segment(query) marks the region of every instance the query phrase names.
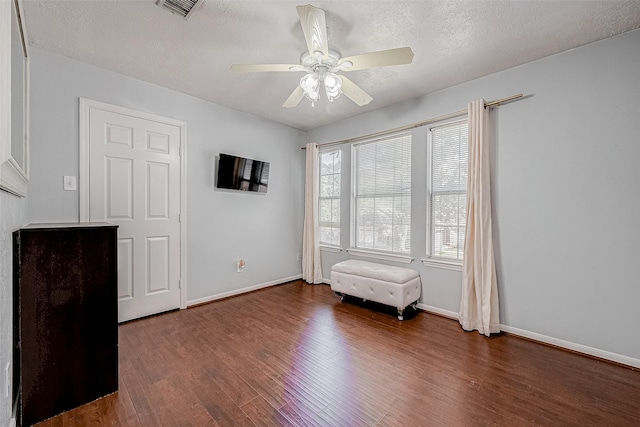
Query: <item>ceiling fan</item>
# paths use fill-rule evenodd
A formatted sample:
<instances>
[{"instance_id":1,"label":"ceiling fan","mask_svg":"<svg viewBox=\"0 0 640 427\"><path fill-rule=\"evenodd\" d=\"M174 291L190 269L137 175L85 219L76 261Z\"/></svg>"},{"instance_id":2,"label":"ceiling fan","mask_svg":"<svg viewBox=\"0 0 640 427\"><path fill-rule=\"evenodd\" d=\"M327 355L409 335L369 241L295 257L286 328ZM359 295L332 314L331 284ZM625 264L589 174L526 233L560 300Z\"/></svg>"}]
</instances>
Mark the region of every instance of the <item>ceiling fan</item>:
<instances>
[{"instance_id":1,"label":"ceiling fan","mask_svg":"<svg viewBox=\"0 0 640 427\"><path fill-rule=\"evenodd\" d=\"M320 95L320 84L324 85L327 98L331 102L342 93L359 106L364 106L372 101L372 97L346 77L337 73L361 70L376 67L406 64L411 63L414 55L410 47L405 47L380 51L345 57L341 57L339 53L328 47L325 11L311 5L297 6L297 10L309 52L301 54L300 64L234 64L230 67L233 72L305 72L298 86L284 103L283 107L289 108L297 106L303 97L309 98L313 107Z\"/></svg>"}]
</instances>

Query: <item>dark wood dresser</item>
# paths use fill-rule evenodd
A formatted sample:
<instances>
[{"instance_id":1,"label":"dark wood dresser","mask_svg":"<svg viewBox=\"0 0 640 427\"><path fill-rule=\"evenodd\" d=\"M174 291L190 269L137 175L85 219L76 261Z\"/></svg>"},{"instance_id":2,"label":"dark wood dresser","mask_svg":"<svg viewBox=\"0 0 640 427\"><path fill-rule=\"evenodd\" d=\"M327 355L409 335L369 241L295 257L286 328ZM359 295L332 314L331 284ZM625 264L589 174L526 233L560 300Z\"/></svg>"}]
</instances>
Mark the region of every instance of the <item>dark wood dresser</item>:
<instances>
[{"instance_id":1,"label":"dark wood dresser","mask_svg":"<svg viewBox=\"0 0 640 427\"><path fill-rule=\"evenodd\" d=\"M14 367L13 396L18 408L18 424L25 427L114 392L118 390L117 258L117 226L104 223L74 223L70 224L31 224L14 232L14 272L13 321Z\"/></svg>"}]
</instances>

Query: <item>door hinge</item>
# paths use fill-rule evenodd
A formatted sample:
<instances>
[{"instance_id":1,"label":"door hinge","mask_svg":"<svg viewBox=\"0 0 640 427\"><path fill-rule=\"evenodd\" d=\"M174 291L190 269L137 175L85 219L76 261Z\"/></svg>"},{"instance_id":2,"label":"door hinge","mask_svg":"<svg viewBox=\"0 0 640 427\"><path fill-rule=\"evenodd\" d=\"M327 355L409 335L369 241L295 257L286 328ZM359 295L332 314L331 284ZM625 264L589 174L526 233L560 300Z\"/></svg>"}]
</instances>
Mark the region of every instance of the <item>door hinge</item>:
<instances>
[{"instance_id":1,"label":"door hinge","mask_svg":"<svg viewBox=\"0 0 640 427\"><path fill-rule=\"evenodd\" d=\"M182 223L181 218L181 213L178 213L178 222L181 223Z\"/></svg>"},{"instance_id":2,"label":"door hinge","mask_svg":"<svg viewBox=\"0 0 640 427\"><path fill-rule=\"evenodd\" d=\"M178 288L181 289L181 280L178 280Z\"/></svg>"},{"instance_id":3,"label":"door hinge","mask_svg":"<svg viewBox=\"0 0 640 427\"><path fill-rule=\"evenodd\" d=\"M182 147L180 144L179 149L179 155L181 158L182 154Z\"/></svg>"}]
</instances>

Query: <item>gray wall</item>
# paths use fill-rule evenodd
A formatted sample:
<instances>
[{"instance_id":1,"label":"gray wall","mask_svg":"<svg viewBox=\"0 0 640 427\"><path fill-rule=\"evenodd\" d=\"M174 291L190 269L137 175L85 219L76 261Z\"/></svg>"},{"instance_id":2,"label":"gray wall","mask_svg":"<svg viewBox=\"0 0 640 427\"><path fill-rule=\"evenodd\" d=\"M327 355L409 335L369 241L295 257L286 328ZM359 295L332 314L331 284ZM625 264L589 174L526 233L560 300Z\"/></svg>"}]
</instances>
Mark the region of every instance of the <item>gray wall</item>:
<instances>
[{"instance_id":1,"label":"gray wall","mask_svg":"<svg viewBox=\"0 0 640 427\"><path fill-rule=\"evenodd\" d=\"M4 386L5 366L12 361L12 264L12 231L26 224L27 218L27 200L0 191L0 313L0 372L2 376L0 383ZM7 426L12 414L11 397L5 399L3 387L0 397L0 425Z\"/></svg>"},{"instance_id":2,"label":"gray wall","mask_svg":"<svg viewBox=\"0 0 640 427\"><path fill-rule=\"evenodd\" d=\"M492 100L523 92L529 97L498 108L491 114L496 134L492 150L494 234L499 284L501 323L519 330L640 360L640 341L637 330L640 320L640 190L640 126L640 29L622 35L556 55L410 101L310 131L307 139L322 143L370 133L464 109L469 101L480 98ZM426 138L424 128L413 131L413 257L425 257L426 167ZM461 273L423 266L418 260L411 265L420 271L423 283L423 303L436 309L457 313L459 309ZM342 247L349 247L349 173L345 173L343 184ZM340 254L323 253L323 274L328 279L331 264L349 257L344 251ZM348 167L349 149L344 147L344 164Z\"/></svg>"},{"instance_id":3,"label":"gray wall","mask_svg":"<svg viewBox=\"0 0 640 427\"><path fill-rule=\"evenodd\" d=\"M297 147L306 140L329 141L382 130L465 108L467 102L476 98L495 99L521 92L533 96L499 108L493 114L496 136L492 149L495 232L502 323L522 330L640 359L640 341L637 337L640 265L640 193L636 188L640 178L640 128L635 126L640 116L640 31L634 31L417 99L309 132L308 137L302 132L81 63L32 49L32 135L32 170L28 214L30 222L78 220L78 193L62 191L62 175L78 175L78 97L84 97L187 121L188 130L189 299L201 298L300 273L299 263L294 260L301 247L303 154ZM0 284L0 369L11 359L11 231L27 222L27 201L0 192ZM271 187L267 196L219 192L212 189L212 157L222 151L272 161ZM414 264L423 277L423 303L441 310L458 312L460 293L460 273ZM426 153L424 129L414 131L413 256L424 256L425 171L422 162ZM324 275L328 278L330 265L346 256L324 253ZM11 413L7 398L0 404L0 423L6 425ZM235 262L240 256L247 260L246 272L235 274ZM348 224L349 216L345 209L343 224ZM347 179L344 194L350 194Z\"/></svg>"},{"instance_id":4,"label":"gray wall","mask_svg":"<svg viewBox=\"0 0 640 427\"><path fill-rule=\"evenodd\" d=\"M29 222L73 222L79 219L78 191L62 191L63 175L78 175L79 97L86 98L185 121L187 125L187 178L188 240L187 255L188 301L195 300L299 275L302 269L296 258L301 249L304 166L304 153L298 147L305 137L304 132L83 63L31 48L31 173L29 211ZM266 195L219 191L213 188L214 157L223 152L271 162L269 190ZM235 264L242 257L247 264L243 273L236 273Z\"/></svg>"}]
</instances>

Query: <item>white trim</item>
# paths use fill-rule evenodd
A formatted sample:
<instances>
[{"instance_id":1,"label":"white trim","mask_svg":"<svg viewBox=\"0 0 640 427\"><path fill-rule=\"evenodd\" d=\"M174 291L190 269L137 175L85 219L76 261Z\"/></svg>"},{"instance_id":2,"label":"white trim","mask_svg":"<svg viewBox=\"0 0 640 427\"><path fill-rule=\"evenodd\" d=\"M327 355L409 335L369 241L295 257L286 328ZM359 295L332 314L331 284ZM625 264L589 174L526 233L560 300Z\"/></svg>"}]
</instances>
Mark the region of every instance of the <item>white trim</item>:
<instances>
[{"instance_id":1,"label":"white trim","mask_svg":"<svg viewBox=\"0 0 640 427\"><path fill-rule=\"evenodd\" d=\"M181 184L180 211L179 215L181 235L181 248L180 271L181 296L180 301L180 309L187 309L187 220L187 145L187 132L186 123L182 122L180 129L181 133L179 153L180 153L181 173Z\"/></svg>"},{"instance_id":2,"label":"white trim","mask_svg":"<svg viewBox=\"0 0 640 427\"><path fill-rule=\"evenodd\" d=\"M29 176L29 101L30 85L29 71L30 65L28 55L28 40L25 23L22 0L2 2L0 10L0 20L2 31L0 38L2 42L0 46L0 92L2 96L0 100L0 146L0 188L12 194L23 197L27 196ZM11 97L16 94L11 94L11 37L11 21L14 19L18 20L23 52L23 91L18 95L23 97L23 122L22 137L23 153L21 161L22 165L16 160L12 151L11 119L12 109ZM16 12L13 13L12 4Z\"/></svg>"},{"instance_id":3,"label":"white trim","mask_svg":"<svg viewBox=\"0 0 640 427\"><path fill-rule=\"evenodd\" d=\"M640 359L635 358L587 346L525 330L506 325L500 324L501 331L520 337L530 339L537 342L552 345L567 350L574 351L581 354L588 355L633 367L640 368ZM457 321L459 317L459 313L457 313L420 303L416 306L423 310L449 318Z\"/></svg>"},{"instance_id":4,"label":"white trim","mask_svg":"<svg viewBox=\"0 0 640 427\"><path fill-rule=\"evenodd\" d=\"M143 112L84 98L79 98L79 201L79 212L80 222L89 222L90 218L89 205L89 198L90 132L90 112L92 108L120 114L127 115L146 120L172 125L180 128L180 162L181 170L180 179L181 183L180 208L180 248L181 252L180 259L180 310L188 307L187 294L187 171L187 135L186 122L154 114Z\"/></svg>"},{"instance_id":5,"label":"white trim","mask_svg":"<svg viewBox=\"0 0 640 427\"><path fill-rule=\"evenodd\" d=\"M331 285L331 280L329 279L327 279L323 277L321 280L322 280L322 283L326 284Z\"/></svg>"},{"instance_id":6,"label":"white trim","mask_svg":"<svg viewBox=\"0 0 640 427\"><path fill-rule=\"evenodd\" d=\"M303 275L300 274L296 275L259 284L243 288L225 292L187 301L186 307L189 307L221 299L230 297L273 286L301 279Z\"/></svg>"},{"instance_id":7,"label":"white trim","mask_svg":"<svg viewBox=\"0 0 640 427\"><path fill-rule=\"evenodd\" d=\"M80 222L89 222L89 207L90 197L89 190L90 186L89 177L90 151L89 147L90 141L89 111L94 101L82 98L79 98L79 171L78 186L79 208L79 218Z\"/></svg>"},{"instance_id":8,"label":"white trim","mask_svg":"<svg viewBox=\"0 0 640 427\"><path fill-rule=\"evenodd\" d=\"M351 255L359 257L376 259L395 262L406 264L409 264L415 259L409 256L391 253L375 252L352 248L345 249Z\"/></svg>"},{"instance_id":9,"label":"white trim","mask_svg":"<svg viewBox=\"0 0 640 427\"><path fill-rule=\"evenodd\" d=\"M28 188L28 180L24 173L21 172L21 169L13 157L9 157L0 165L0 188L3 190L20 197L26 197Z\"/></svg>"},{"instance_id":10,"label":"white trim","mask_svg":"<svg viewBox=\"0 0 640 427\"><path fill-rule=\"evenodd\" d=\"M11 19L13 19L10 2L0 2L0 163L4 163L11 155L11 73ZM0 175L0 180L2 179L2 175Z\"/></svg>"},{"instance_id":11,"label":"white trim","mask_svg":"<svg viewBox=\"0 0 640 427\"><path fill-rule=\"evenodd\" d=\"M463 267L461 263L447 261L443 260L439 260L431 258L421 259L420 260L425 266L450 270L457 271L462 271Z\"/></svg>"},{"instance_id":12,"label":"white trim","mask_svg":"<svg viewBox=\"0 0 640 427\"><path fill-rule=\"evenodd\" d=\"M334 246L320 244L320 250L326 252L336 253L340 253L342 250L342 248Z\"/></svg>"},{"instance_id":13,"label":"white trim","mask_svg":"<svg viewBox=\"0 0 640 427\"><path fill-rule=\"evenodd\" d=\"M502 331L515 335L566 349L608 360L633 367L640 368L640 359L638 359L599 349L547 336L540 334L501 324L500 327Z\"/></svg>"},{"instance_id":14,"label":"white trim","mask_svg":"<svg viewBox=\"0 0 640 427\"><path fill-rule=\"evenodd\" d=\"M457 321L458 319L459 314L458 313L442 309L432 306L427 305L423 303L418 303L417 306L418 308L428 312L440 315Z\"/></svg>"}]
</instances>

